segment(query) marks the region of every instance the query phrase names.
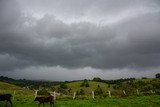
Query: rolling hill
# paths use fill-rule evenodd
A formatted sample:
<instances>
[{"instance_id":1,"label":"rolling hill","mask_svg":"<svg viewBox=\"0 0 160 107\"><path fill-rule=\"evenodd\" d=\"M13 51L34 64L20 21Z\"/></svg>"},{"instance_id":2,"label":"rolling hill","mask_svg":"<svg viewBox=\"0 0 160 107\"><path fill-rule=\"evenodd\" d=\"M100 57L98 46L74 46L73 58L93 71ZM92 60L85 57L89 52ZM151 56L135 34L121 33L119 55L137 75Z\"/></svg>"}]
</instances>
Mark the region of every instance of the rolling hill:
<instances>
[{"instance_id":1,"label":"rolling hill","mask_svg":"<svg viewBox=\"0 0 160 107\"><path fill-rule=\"evenodd\" d=\"M75 92L81 89L83 89L86 94L88 94L92 92L90 91L96 90L97 86L99 85L102 89L103 90L107 90L105 91L109 90L113 90L113 88L109 88L108 85L108 84L100 82L90 81L88 81L89 85L89 87L81 87L81 83L84 81L80 81L76 82L73 82L65 84L68 86L68 89L72 88L71 89L71 93Z\"/></svg>"}]
</instances>

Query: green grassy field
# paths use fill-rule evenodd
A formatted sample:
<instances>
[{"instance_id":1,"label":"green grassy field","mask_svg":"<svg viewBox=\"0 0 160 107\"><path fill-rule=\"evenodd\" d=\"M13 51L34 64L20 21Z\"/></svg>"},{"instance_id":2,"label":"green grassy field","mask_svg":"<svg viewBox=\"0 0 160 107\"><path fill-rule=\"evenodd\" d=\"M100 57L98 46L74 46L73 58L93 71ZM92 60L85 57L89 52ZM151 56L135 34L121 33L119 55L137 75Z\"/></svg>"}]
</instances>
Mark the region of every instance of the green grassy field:
<instances>
[{"instance_id":1,"label":"green grassy field","mask_svg":"<svg viewBox=\"0 0 160 107\"><path fill-rule=\"evenodd\" d=\"M55 107L160 107L160 95L151 95L149 96L139 96L121 97L109 97L98 99L92 99L92 98L87 96L87 98L83 99L78 99L72 100L72 96L69 97L71 98L65 97L56 100L55 103ZM38 106L38 102L34 102L34 91L32 90L24 89L14 85L3 82L0 82L0 93L10 93L13 95L15 89L16 91L16 93L14 97L13 104L14 107L36 107ZM109 89L108 84L97 82L89 81L90 87L79 87L85 90L86 93L91 90L96 88L98 84L102 88L108 90L112 90L112 88L110 88ZM76 88L80 86L81 82L81 81L77 82L68 83L68 88L72 88L72 91L75 91L79 89L79 88ZM1 101L0 102L0 107L4 107L5 106L5 102ZM45 104L46 106L44 107L49 107L49 104ZM42 104L41 107L43 107Z\"/></svg>"},{"instance_id":2,"label":"green grassy field","mask_svg":"<svg viewBox=\"0 0 160 107\"><path fill-rule=\"evenodd\" d=\"M159 107L160 105L160 96L143 96L139 97L135 97L121 98L109 98L94 100L93 99L87 100L77 100L61 101L56 101L56 107Z\"/></svg>"},{"instance_id":3,"label":"green grassy field","mask_svg":"<svg viewBox=\"0 0 160 107\"><path fill-rule=\"evenodd\" d=\"M55 107L159 107L160 105L160 96L155 96L156 95L152 96L145 96L135 97L119 98L113 98L115 97L101 99L97 99L93 100L94 99L82 100L56 100L55 103ZM36 107L38 106L38 102L34 102L33 99L34 101L33 97L29 96L16 96L19 98L15 98L15 100L13 102L14 107ZM0 107L4 107L5 103L1 101L0 103ZM49 107L49 103L44 105L46 106L44 107Z\"/></svg>"},{"instance_id":4,"label":"green grassy field","mask_svg":"<svg viewBox=\"0 0 160 107\"><path fill-rule=\"evenodd\" d=\"M89 85L89 87L80 87L80 86L83 81L79 81L77 82L67 83L68 89L66 89L67 91L70 87L72 89L71 92L72 93L77 91L78 90L83 89L86 95L87 95L92 91L96 89L98 85L103 89L101 90L107 90L105 91L110 90L112 90L112 88L108 88L108 84L100 82L88 81ZM57 87L59 87L58 85Z\"/></svg>"}]
</instances>

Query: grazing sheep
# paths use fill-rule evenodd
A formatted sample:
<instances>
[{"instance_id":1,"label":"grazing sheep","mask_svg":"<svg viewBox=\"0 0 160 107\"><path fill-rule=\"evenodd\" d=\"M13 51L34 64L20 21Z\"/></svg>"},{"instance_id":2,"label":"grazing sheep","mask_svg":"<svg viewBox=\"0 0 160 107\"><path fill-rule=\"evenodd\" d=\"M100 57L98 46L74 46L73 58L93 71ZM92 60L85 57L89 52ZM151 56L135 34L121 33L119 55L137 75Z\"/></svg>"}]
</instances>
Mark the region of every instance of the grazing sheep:
<instances>
[{"instance_id":1,"label":"grazing sheep","mask_svg":"<svg viewBox=\"0 0 160 107\"><path fill-rule=\"evenodd\" d=\"M5 107L6 107L8 102L10 103L11 107L13 107L12 102L11 100L12 96L11 94L0 94L0 101L7 101Z\"/></svg>"},{"instance_id":2,"label":"grazing sheep","mask_svg":"<svg viewBox=\"0 0 160 107\"><path fill-rule=\"evenodd\" d=\"M34 101L38 101L39 102L38 107L42 104L43 104L43 107L44 107L44 103L46 103L50 102L50 107L52 107L53 104L53 107L54 107L53 97L51 96L45 96L43 97L36 97Z\"/></svg>"}]
</instances>

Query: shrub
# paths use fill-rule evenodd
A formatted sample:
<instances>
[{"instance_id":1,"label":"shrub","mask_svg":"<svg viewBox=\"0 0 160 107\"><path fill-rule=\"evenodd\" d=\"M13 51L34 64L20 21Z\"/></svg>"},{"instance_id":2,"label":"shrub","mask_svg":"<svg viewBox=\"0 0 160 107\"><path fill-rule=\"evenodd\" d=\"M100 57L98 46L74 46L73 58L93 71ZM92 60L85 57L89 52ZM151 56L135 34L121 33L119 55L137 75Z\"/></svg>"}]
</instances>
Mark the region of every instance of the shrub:
<instances>
[{"instance_id":1,"label":"shrub","mask_svg":"<svg viewBox=\"0 0 160 107\"><path fill-rule=\"evenodd\" d=\"M58 87L57 91L60 93L67 95L68 93L65 89Z\"/></svg>"},{"instance_id":2,"label":"shrub","mask_svg":"<svg viewBox=\"0 0 160 107\"><path fill-rule=\"evenodd\" d=\"M79 93L80 95L84 95L85 93L83 89L80 89Z\"/></svg>"},{"instance_id":3,"label":"shrub","mask_svg":"<svg viewBox=\"0 0 160 107\"><path fill-rule=\"evenodd\" d=\"M160 78L160 73L157 73L155 76L156 78Z\"/></svg>"},{"instance_id":4,"label":"shrub","mask_svg":"<svg viewBox=\"0 0 160 107\"><path fill-rule=\"evenodd\" d=\"M65 89L69 88L68 87L65 83L61 83L63 84L60 84L60 88Z\"/></svg>"},{"instance_id":5,"label":"shrub","mask_svg":"<svg viewBox=\"0 0 160 107\"><path fill-rule=\"evenodd\" d=\"M80 87L89 87L89 84L87 79L86 79L81 83Z\"/></svg>"},{"instance_id":6,"label":"shrub","mask_svg":"<svg viewBox=\"0 0 160 107\"><path fill-rule=\"evenodd\" d=\"M103 93L103 92L100 86L98 85L96 90L95 91L95 95L102 95Z\"/></svg>"},{"instance_id":7,"label":"shrub","mask_svg":"<svg viewBox=\"0 0 160 107\"><path fill-rule=\"evenodd\" d=\"M36 93L39 95L50 95L50 94L47 90L43 88L43 89L40 90Z\"/></svg>"},{"instance_id":8,"label":"shrub","mask_svg":"<svg viewBox=\"0 0 160 107\"><path fill-rule=\"evenodd\" d=\"M102 79L98 77L94 77L93 80L93 81L100 82L102 81Z\"/></svg>"}]
</instances>

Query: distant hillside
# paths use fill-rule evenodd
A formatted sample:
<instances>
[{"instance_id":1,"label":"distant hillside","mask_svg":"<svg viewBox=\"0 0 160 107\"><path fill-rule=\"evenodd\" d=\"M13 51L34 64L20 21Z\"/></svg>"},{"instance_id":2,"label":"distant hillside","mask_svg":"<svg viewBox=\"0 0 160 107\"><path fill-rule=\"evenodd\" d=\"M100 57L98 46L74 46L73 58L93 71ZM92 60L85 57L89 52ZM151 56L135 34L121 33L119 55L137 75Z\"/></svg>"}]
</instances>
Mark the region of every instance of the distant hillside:
<instances>
[{"instance_id":1,"label":"distant hillside","mask_svg":"<svg viewBox=\"0 0 160 107\"><path fill-rule=\"evenodd\" d=\"M107 90L105 91L110 90L112 90L112 88L109 88L108 84L100 82L90 81L88 81L89 85L89 87L81 87L81 85L83 82L84 81L80 81L78 82L68 83L67 85L69 90L71 87L71 92L75 92L81 89L82 89L86 92L84 93L88 93L86 94L90 93L92 91L97 90L95 89L99 86L98 85L103 89L101 90Z\"/></svg>"},{"instance_id":2,"label":"distant hillside","mask_svg":"<svg viewBox=\"0 0 160 107\"><path fill-rule=\"evenodd\" d=\"M4 82L0 82L0 94L3 93L7 94L5 93L11 93L13 96L15 91L16 95L17 96L21 95L26 96L34 96L34 91L32 90L27 89L23 88L20 87L9 83Z\"/></svg>"},{"instance_id":3,"label":"distant hillside","mask_svg":"<svg viewBox=\"0 0 160 107\"><path fill-rule=\"evenodd\" d=\"M0 90L17 90L21 88L15 85L4 82L0 82Z\"/></svg>"},{"instance_id":4,"label":"distant hillside","mask_svg":"<svg viewBox=\"0 0 160 107\"><path fill-rule=\"evenodd\" d=\"M133 95L137 95L137 89L142 95L149 94L156 94L160 95L160 78L145 78L141 79L129 78L113 80L103 80L97 77L96 77L92 80L86 80L71 81L59 82L41 81L37 81L27 80L23 79L17 80L10 78L1 76L0 79L2 82L0 85L0 89L3 90L1 89L8 90L6 89L14 90L19 86L24 89L25 88L30 90L35 89L41 89L42 91L38 93L44 93L48 91L54 91L62 93L66 95L71 95L75 92L80 93L84 95L88 95L91 94L92 91L97 91L97 90L101 93L102 90L104 95L108 94L108 91L110 91L116 96L123 96L123 92L121 91L125 90L126 94L126 95L130 96ZM3 82L7 82L7 83L3 83ZM8 82L10 84L7 84ZM10 85L13 84L15 85ZM87 83L84 83L85 82Z\"/></svg>"},{"instance_id":5,"label":"distant hillside","mask_svg":"<svg viewBox=\"0 0 160 107\"><path fill-rule=\"evenodd\" d=\"M55 87L54 88L55 91L68 95L73 95L74 92L79 93L80 97L82 95L91 95L91 92L94 91L95 91L96 94L97 90L99 94L97 95L108 96L110 90L113 96L127 96L144 95L154 95L152 94L160 95L160 80L159 78L155 78L151 79L151 78L138 79L134 79L130 78L132 79L128 79L110 80L102 80L98 82L96 81L90 80L86 83L90 84L86 86L81 86L84 81L78 81L66 83L62 83L61 85L58 85Z\"/></svg>"},{"instance_id":6,"label":"distant hillside","mask_svg":"<svg viewBox=\"0 0 160 107\"><path fill-rule=\"evenodd\" d=\"M42 81L38 80L40 81L33 80L19 79L18 80L6 77L2 76L0 76L0 81L5 82L16 85L22 87L27 87L31 89L38 89L40 87L49 87L53 85L56 85L60 83L59 81L44 81L40 80Z\"/></svg>"}]
</instances>

